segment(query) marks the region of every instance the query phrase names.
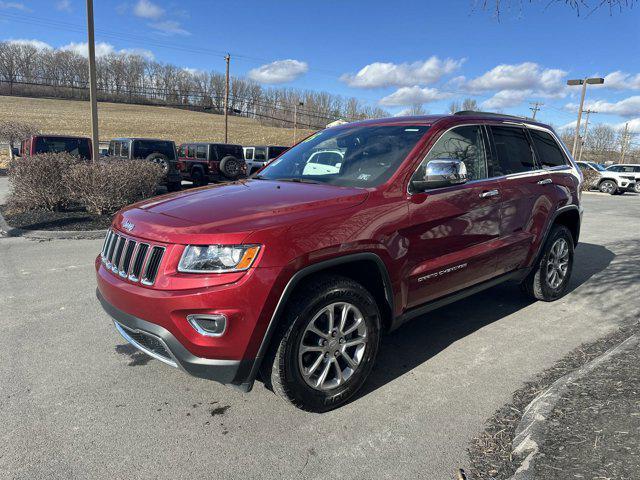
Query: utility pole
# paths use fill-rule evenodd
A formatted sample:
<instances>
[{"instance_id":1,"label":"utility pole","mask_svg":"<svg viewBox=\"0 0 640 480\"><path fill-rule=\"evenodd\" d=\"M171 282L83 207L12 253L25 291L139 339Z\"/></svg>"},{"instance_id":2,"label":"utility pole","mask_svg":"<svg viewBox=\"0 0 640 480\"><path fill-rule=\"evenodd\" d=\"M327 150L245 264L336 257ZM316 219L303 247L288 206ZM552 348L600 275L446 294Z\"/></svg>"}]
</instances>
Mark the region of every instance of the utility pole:
<instances>
[{"instance_id":1,"label":"utility pole","mask_svg":"<svg viewBox=\"0 0 640 480\"><path fill-rule=\"evenodd\" d=\"M93 161L97 161L99 157L99 137L98 122L97 99L97 85L96 72L95 49L94 21L93 6L93 0L86 0L87 12L88 53L89 66L91 118L92 126L92 157Z\"/></svg>"},{"instance_id":2,"label":"utility pole","mask_svg":"<svg viewBox=\"0 0 640 480\"><path fill-rule=\"evenodd\" d=\"M542 105L544 105L543 103L539 102L535 101L537 102L531 102L532 107L528 108L533 112L532 120L534 120L536 119L536 115Z\"/></svg>"},{"instance_id":3,"label":"utility pole","mask_svg":"<svg viewBox=\"0 0 640 480\"><path fill-rule=\"evenodd\" d=\"M228 120L229 98L229 92L230 80L229 76L230 56L228 53L225 57L226 65L225 90L224 113L224 143L228 143Z\"/></svg>"},{"instance_id":4,"label":"utility pole","mask_svg":"<svg viewBox=\"0 0 640 480\"><path fill-rule=\"evenodd\" d=\"M579 152L578 159L576 160L580 161L581 159L588 132L588 128L589 116L592 113L597 113L597 112L589 109L584 111L586 115L585 122L584 132L580 146L580 150Z\"/></svg>"},{"instance_id":5,"label":"utility pole","mask_svg":"<svg viewBox=\"0 0 640 480\"><path fill-rule=\"evenodd\" d=\"M628 123L625 123L625 126L621 142L621 149L620 164L624 163L624 159L626 151L628 139Z\"/></svg>"},{"instance_id":6,"label":"utility pole","mask_svg":"<svg viewBox=\"0 0 640 480\"><path fill-rule=\"evenodd\" d=\"M294 118L293 139L293 143L295 146L297 139L297 112L298 106L302 106L305 104L304 103L300 101L296 101L296 102L294 106Z\"/></svg>"},{"instance_id":7,"label":"utility pole","mask_svg":"<svg viewBox=\"0 0 640 480\"><path fill-rule=\"evenodd\" d=\"M572 151L572 157L575 158L579 135L580 126L586 92L586 88L587 84L604 84L604 78L594 77L593 78L577 79L568 80L567 85L571 86L578 85L582 85L581 99L579 107L574 140Z\"/></svg>"}]
</instances>

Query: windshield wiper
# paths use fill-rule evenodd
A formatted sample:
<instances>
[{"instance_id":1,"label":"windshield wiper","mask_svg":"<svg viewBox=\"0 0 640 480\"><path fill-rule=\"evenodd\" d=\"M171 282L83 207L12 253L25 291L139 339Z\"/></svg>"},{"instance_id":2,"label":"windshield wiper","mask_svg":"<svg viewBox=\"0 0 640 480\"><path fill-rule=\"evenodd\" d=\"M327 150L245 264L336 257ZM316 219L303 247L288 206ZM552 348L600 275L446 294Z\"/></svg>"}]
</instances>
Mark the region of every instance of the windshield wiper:
<instances>
[{"instance_id":1,"label":"windshield wiper","mask_svg":"<svg viewBox=\"0 0 640 480\"><path fill-rule=\"evenodd\" d=\"M314 180L296 177L290 177L288 178L277 178L274 180L279 181L291 182L300 183L319 184L324 183Z\"/></svg>"}]
</instances>

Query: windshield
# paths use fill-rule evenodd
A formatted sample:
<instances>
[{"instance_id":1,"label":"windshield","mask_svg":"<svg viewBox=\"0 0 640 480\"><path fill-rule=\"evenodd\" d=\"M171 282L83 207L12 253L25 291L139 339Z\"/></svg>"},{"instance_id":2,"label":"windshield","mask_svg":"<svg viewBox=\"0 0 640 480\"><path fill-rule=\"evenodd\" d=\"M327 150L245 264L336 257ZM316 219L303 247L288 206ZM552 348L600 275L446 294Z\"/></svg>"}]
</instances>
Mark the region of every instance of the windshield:
<instances>
[{"instance_id":1,"label":"windshield","mask_svg":"<svg viewBox=\"0 0 640 480\"><path fill-rule=\"evenodd\" d=\"M170 160L175 160L176 156L174 142L170 141L150 140L136 140L134 143L134 152L133 157L143 159L154 153L159 153L165 155Z\"/></svg>"},{"instance_id":2,"label":"windshield","mask_svg":"<svg viewBox=\"0 0 640 480\"><path fill-rule=\"evenodd\" d=\"M593 162L589 162L588 164L595 169L599 171L606 171L605 167L603 165Z\"/></svg>"},{"instance_id":3,"label":"windshield","mask_svg":"<svg viewBox=\"0 0 640 480\"><path fill-rule=\"evenodd\" d=\"M91 150L88 139L84 138L64 137L38 137L35 146L35 153L46 153L50 152L55 153L67 152L75 156L89 159L91 156Z\"/></svg>"},{"instance_id":4,"label":"windshield","mask_svg":"<svg viewBox=\"0 0 640 480\"><path fill-rule=\"evenodd\" d=\"M341 186L370 187L380 185L389 179L409 153L430 127L422 125L405 126L363 126L344 129L329 129L311 136L286 152L262 170L256 178L274 180L304 181L312 183L323 183Z\"/></svg>"}]
</instances>

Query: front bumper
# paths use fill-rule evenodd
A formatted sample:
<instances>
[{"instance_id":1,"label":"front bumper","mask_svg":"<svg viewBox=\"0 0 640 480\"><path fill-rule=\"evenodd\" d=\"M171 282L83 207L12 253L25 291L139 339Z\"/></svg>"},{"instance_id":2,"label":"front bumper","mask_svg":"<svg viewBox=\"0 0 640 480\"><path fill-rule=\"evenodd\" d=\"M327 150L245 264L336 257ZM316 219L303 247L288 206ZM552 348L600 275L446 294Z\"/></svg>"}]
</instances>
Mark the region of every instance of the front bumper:
<instances>
[{"instance_id":1,"label":"front bumper","mask_svg":"<svg viewBox=\"0 0 640 480\"><path fill-rule=\"evenodd\" d=\"M116 329L129 343L143 352L171 366L180 368L191 375L201 378L212 380L225 384L230 384L238 386L244 390L248 390L249 386L245 386L244 381L253 364L253 360L229 360L201 358L192 354L166 329L158 325L148 322L120 310L110 304L97 289L96 294L104 310L113 318Z\"/></svg>"}]
</instances>

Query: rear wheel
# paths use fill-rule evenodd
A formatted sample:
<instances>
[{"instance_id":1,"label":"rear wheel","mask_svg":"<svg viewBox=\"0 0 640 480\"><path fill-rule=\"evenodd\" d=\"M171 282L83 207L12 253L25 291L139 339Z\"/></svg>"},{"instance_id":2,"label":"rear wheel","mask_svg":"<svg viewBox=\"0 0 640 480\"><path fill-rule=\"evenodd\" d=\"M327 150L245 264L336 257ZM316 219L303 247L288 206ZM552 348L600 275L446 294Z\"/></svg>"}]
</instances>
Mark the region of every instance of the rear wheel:
<instances>
[{"instance_id":1,"label":"rear wheel","mask_svg":"<svg viewBox=\"0 0 640 480\"><path fill-rule=\"evenodd\" d=\"M613 195L617 193L618 188L616 183L612 180L604 180L599 184L599 188L600 192L609 194Z\"/></svg>"},{"instance_id":2,"label":"rear wheel","mask_svg":"<svg viewBox=\"0 0 640 480\"><path fill-rule=\"evenodd\" d=\"M640 193L640 181L636 181L636 184L634 186L634 192L636 193Z\"/></svg>"},{"instance_id":3,"label":"rear wheel","mask_svg":"<svg viewBox=\"0 0 640 480\"><path fill-rule=\"evenodd\" d=\"M541 258L534 269L521 284L524 291L533 299L547 301L553 301L561 297L566 293L572 271L574 252L573 238L568 228L562 225L554 225L544 246Z\"/></svg>"},{"instance_id":4,"label":"rear wheel","mask_svg":"<svg viewBox=\"0 0 640 480\"><path fill-rule=\"evenodd\" d=\"M364 383L371 370L378 350L380 326L380 314L375 300L368 291L359 284L347 278L336 276L324 276L306 284L292 298L270 356L263 371L263 376L270 384L274 392L299 408L310 411L321 412L336 408L347 402Z\"/></svg>"},{"instance_id":5,"label":"rear wheel","mask_svg":"<svg viewBox=\"0 0 640 480\"><path fill-rule=\"evenodd\" d=\"M204 172L201 168L193 168L190 176L194 186L198 187L206 185L207 183Z\"/></svg>"},{"instance_id":6,"label":"rear wheel","mask_svg":"<svg viewBox=\"0 0 640 480\"><path fill-rule=\"evenodd\" d=\"M182 189L182 187L181 182L169 182L167 185L167 191L170 192L174 192L181 191Z\"/></svg>"}]
</instances>

